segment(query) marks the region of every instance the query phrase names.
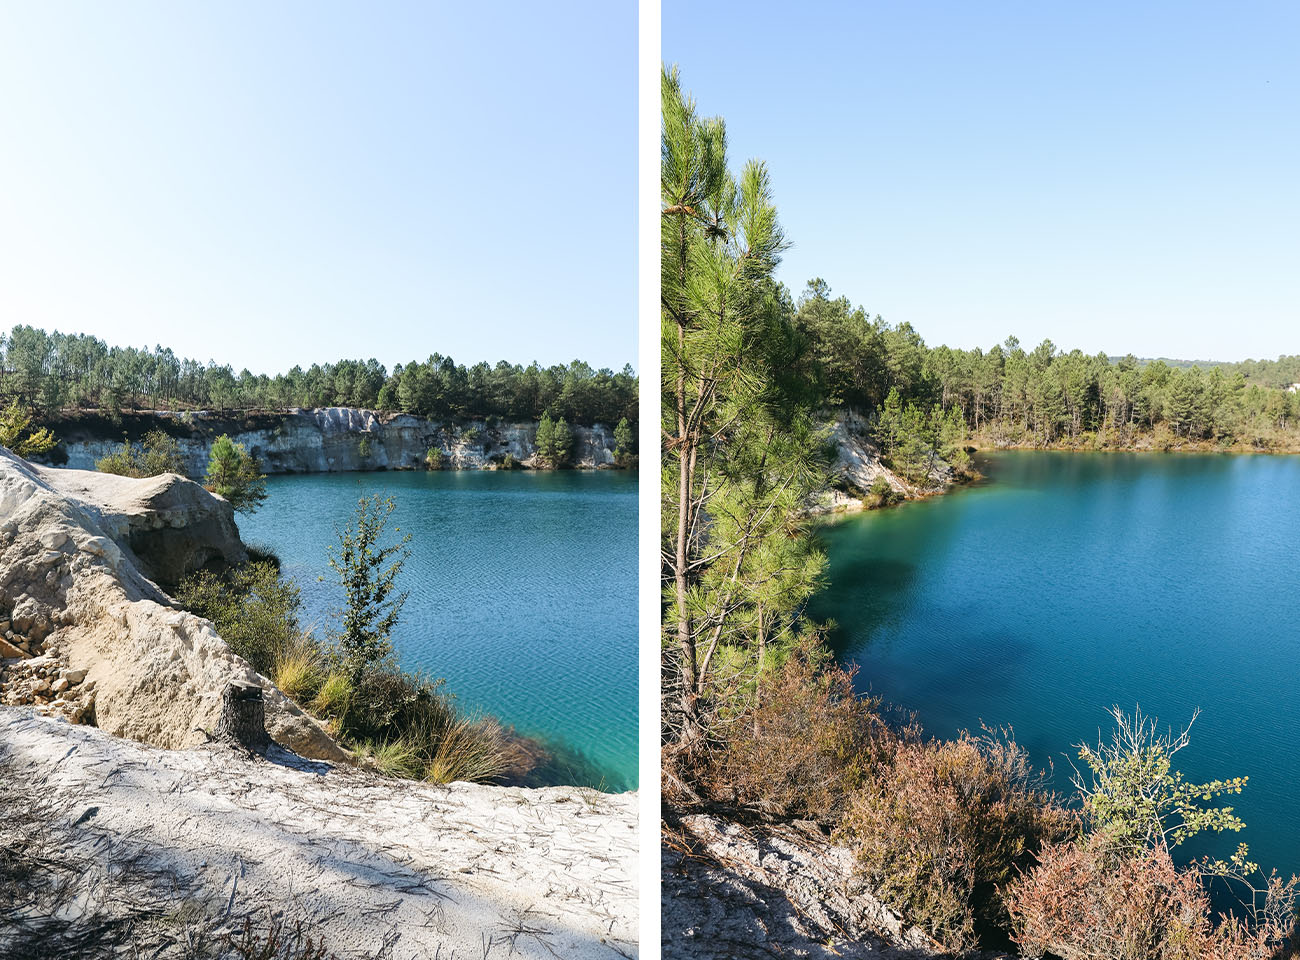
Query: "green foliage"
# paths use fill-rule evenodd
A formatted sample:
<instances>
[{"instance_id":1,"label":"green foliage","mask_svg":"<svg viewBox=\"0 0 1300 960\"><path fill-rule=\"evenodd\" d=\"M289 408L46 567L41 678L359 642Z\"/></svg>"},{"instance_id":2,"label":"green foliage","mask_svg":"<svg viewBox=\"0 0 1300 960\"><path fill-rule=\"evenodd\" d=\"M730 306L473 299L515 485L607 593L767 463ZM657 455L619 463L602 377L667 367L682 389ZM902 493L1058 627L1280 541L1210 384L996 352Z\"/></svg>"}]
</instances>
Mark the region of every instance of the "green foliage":
<instances>
[{"instance_id":1,"label":"green foliage","mask_svg":"<svg viewBox=\"0 0 1300 960\"><path fill-rule=\"evenodd\" d=\"M266 498L265 476L261 474L256 458L247 452L242 444L236 444L228 435L222 434L212 445L205 483L206 488L228 500L236 511L253 514Z\"/></svg>"},{"instance_id":2,"label":"green foliage","mask_svg":"<svg viewBox=\"0 0 1300 960\"><path fill-rule=\"evenodd\" d=\"M1099 741L1096 746L1079 745L1079 755L1087 772L1078 772L1072 781L1083 799L1089 830L1117 849L1132 853L1156 847L1170 849L1201 832L1241 831L1245 824L1233 814L1231 807L1212 805L1217 798L1241 793L1247 782L1246 777L1195 783L1185 781L1181 772L1173 768L1173 757L1189 744L1192 722L1177 735L1171 729L1160 733L1155 718L1145 717L1139 709L1130 715L1113 706L1110 713L1116 725L1108 742Z\"/></svg>"},{"instance_id":3,"label":"green foliage","mask_svg":"<svg viewBox=\"0 0 1300 960\"><path fill-rule=\"evenodd\" d=\"M805 369L806 340L792 323L792 306L772 275L787 244L773 202L767 167L752 160L734 177L727 165L725 125L720 118L701 118L674 71L662 74L661 225L663 496L663 545L669 677L674 696L665 704L671 738L688 748L699 744L716 690L710 676L718 650L747 651L760 664L767 646L791 639L798 610L817 584L825 561L803 528L803 509L825 484L824 441L813 414L818 397Z\"/></svg>"},{"instance_id":4,"label":"green foliage","mask_svg":"<svg viewBox=\"0 0 1300 960\"><path fill-rule=\"evenodd\" d=\"M622 418L618 423L614 431L615 448L614 455L616 463L620 465L626 465L632 460L635 454L636 437L634 431L626 418Z\"/></svg>"},{"instance_id":5,"label":"green foliage","mask_svg":"<svg viewBox=\"0 0 1300 960\"><path fill-rule=\"evenodd\" d=\"M507 452L502 458L500 465L500 469L507 470L514 470L519 469L520 465L517 459L511 453Z\"/></svg>"},{"instance_id":6,"label":"green foliage","mask_svg":"<svg viewBox=\"0 0 1300 960\"><path fill-rule=\"evenodd\" d=\"M564 419L560 418L558 422L553 422L548 411L544 412L538 426L536 437L537 459L550 468L558 468L567 464L572 452L573 440L571 431Z\"/></svg>"},{"instance_id":7,"label":"green foliage","mask_svg":"<svg viewBox=\"0 0 1300 960\"><path fill-rule=\"evenodd\" d=\"M147 432L138 447L125 441L120 449L96 462L96 469L100 472L139 478L156 476L165 473L185 474L185 464L177 441L158 428Z\"/></svg>"},{"instance_id":8,"label":"green foliage","mask_svg":"<svg viewBox=\"0 0 1300 960\"><path fill-rule=\"evenodd\" d=\"M347 682L346 692L332 694L341 707L336 713L341 734L365 745L381 768L392 775L407 776L443 783L459 780L483 782L497 778L505 767L506 749L503 734L495 721L466 717L458 712L451 697L441 690L442 680L433 681L389 667L368 667L356 678Z\"/></svg>"},{"instance_id":9,"label":"green foliage","mask_svg":"<svg viewBox=\"0 0 1300 960\"><path fill-rule=\"evenodd\" d=\"M267 376L178 356L169 348L111 347L93 336L44 332L24 324L11 329L0 365L0 390L50 417L62 408L100 408L120 418L121 408L167 410L212 409L218 412L349 406L443 418L495 416L515 421L536 419L547 409L573 423L616 423L622 416L636 421L638 380L630 365L621 370L595 369L581 361L547 367L506 363L463 365L439 353L388 369L374 360L347 359Z\"/></svg>"},{"instance_id":10,"label":"green foliage","mask_svg":"<svg viewBox=\"0 0 1300 960\"><path fill-rule=\"evenodd\" d=\"M360 498L352 519L338 535L338 544L330 546L328 561L344 591L346 602L334 640L343 664L355 685L366 669L384 662L391 654L390 634L398 619L406 594L395 594L396 580L408 555L409 533L392 543L384 543L388 522L397 505L392 497L373 496Z\"/></svg>"},{"instance_id":11,"label":"green foliage","mask_svg":"<svg viewBox=\"0 0 1300 960\"><path fill-rule=\"evenodd\" d=\"M873 482L867 493L865 500L868 508L879 508L893 505L904 499L902 494L897 491L884 476L878 476Z\"/></svg>"},{"instance_id":12,"label":"green foliage","mask_svg":"<svg viewBox=\"0 0 1300 960\"><path fill-rule=\"evenodd\" d=\"M358 455L360 459L367 459L371 456L372 450L372 441L370 435L366 434L359 439L358 446Z\"/></svg>"},{"instance_id":13,"label":"green foliage","mask_svg":"<svg viewBox=\"0 0 1300 960\"><path fill-rule=\"evenodd\" d=\"M259 672L268 677L274 676L281 659L300 651L304 645L303 633L299 626L301 600L299 588L290 580L280 578L278 570L273 564L259 561L234 567L221 574L206 570L189 575L181 581L176 598L186 609L213 622L219 634L236 654L244 658Z\"/></svg>"},{"instance_id":14,"label":"green foliage","mask_svg":"<svg viewBox=\"0 0 1300 960\"><path fill-rule=\"evenodd\" d=\"M425 464L427 469L432 470L439 470L444 469L446 462L446 457L440 447L430 447L427 451L425 457Z\"/></svg>"},{"instance_id":15,"label":"green foliage","mask_svg":"<svg viewBox=\"0 0 1300 960\"><path fill-rule=\"evenodd\" d=\"M819 278L810 281L798 302L795 323L810 345L803 362L825 405L875 412L882 446L910 472L921 474L929 451L963 471L967 465L961 442L969 432L995 443L1103 448L1148 445L1161 450L1188 443L1300 451L1300 394L1285 389L1300 380L1300 356L1270 361L1197 366L1061 351L1049 339L1027 352L1014 337L989 349L959 350L945 346L929 347L907 323L894 327L842 298L832 299L829 286ZM937 404L943 419L932 413Z\"/></svg>"},{"instance_id":16,"label":"green foliage","mask_svg":"<svg viewBox=\"0 0 1300 960\"><path fill-rule=\"evenodd\" d=\"M52 449L58 442L47 427L33 428L31 416L15 398L0 414L0 445L9 449L18 456L25 458L45 453Z\"/></svg>"}]
</instances>

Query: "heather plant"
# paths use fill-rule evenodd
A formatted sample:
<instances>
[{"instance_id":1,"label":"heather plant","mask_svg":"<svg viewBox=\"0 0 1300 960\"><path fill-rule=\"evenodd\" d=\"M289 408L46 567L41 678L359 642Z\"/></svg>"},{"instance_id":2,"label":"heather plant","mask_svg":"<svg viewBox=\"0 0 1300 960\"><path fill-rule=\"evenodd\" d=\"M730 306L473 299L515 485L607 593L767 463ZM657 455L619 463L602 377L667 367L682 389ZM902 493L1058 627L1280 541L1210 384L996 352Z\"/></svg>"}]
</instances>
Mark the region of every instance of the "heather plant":
<instances>
[{"instance_id":1,"label":"heather plant","mask_svg":"<svg viewBox=\"0 0 1300 960\"><path fill-rule=\"evenodd\" d=\"M1007 914L1000 892L1044 845L1069 839L1078 832L1077 818L1059 804L1040 774L1033 770L1026 754L1009 736L987 732L981 738L966 734L953 741L920 741L914 737L899 738L891 762L880 765L855 796L838 833L853 846L862 877L886 903L955 952L976 948L988 936L1006 928Z\"/></svg>"},{"instance_id":2,"label":"heather plant","mask_svg":"<svg viewBox=\"0 0 1300 960\"><path fill-rule=\"evenodd\" d=\"M1099 834L1085 842L1048 845L1040 854L1037 865L1012 887L1006 899L1016 943L1027 956L1051 955L1066 960L1279 960L1296 955L1291 942L1295 880L1285 883L1273 878L1271 907L1243 918L1228 916L1215 920L1204 882L1209 877L1196 865L1178 870L1165 846L1155 846L1125 856Z\"/></svg>"},{"instance_id":3,"label":"heather plant","mask_svg":"<svg viewBox=\"0 0 1300 960\"><path fill-rule=\"evenodd\" d=\"M850 796L870 776L882 750L881 740L889 736L877 712L878 701L859 698L853 690L853 673L833 663L823 649L809 642L794 648L781 664L761 672L756 682L740 692L747 709L737 717L720 721L729 734L709 755L698 775L714 800L833 825L846 809Z\"/></svg>"}]
</instances>

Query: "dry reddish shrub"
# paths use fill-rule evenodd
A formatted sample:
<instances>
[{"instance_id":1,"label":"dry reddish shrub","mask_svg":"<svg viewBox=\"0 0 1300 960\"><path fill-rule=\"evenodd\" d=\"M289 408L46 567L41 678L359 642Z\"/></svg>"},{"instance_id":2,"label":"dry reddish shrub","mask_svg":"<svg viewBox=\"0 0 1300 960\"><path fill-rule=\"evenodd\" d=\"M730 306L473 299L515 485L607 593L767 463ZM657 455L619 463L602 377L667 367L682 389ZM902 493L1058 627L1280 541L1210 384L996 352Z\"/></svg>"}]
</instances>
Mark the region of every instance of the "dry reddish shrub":
<instances>
[{"instance_id":1,"label":"dry reddish shrub","mask_svg":"<svg viewBox=\"0 0 1300 960\"><path fill-rule=\"evenodd\" d=\"M1025 752L1009 739L964 735L953 742L899 740L892 764L880 768L859 791L845 817L841 833L854 846L862 874L878 896L954 952L979 946L981 935L1007 928L1007 916L998 891L1026 866L1044 844L1070 838L1078 832L1077 817L1060 806L1031 767Z\"/></svg>"},{"instance_id":2,"label":"dry reddish shrub","mask_svg":"<svg viewBox=\"0 0 1300 960\"><path fill-rule=\"evenodd\" d=\"M820 648L812 645L797 647L780 667L763 676L745 711L717 725L724 737L704 762L699 779L714 800L749 807L789 817L834 824L846 808L849 796L867 779L888 738L874 700L858 697L853 688L853 673L831 662Z\"/></svg>"},{"instance_id":3,"label":"dry reddish shrub","mask_svg":"<svg viewBox=\"0 0 1300 960\"><path fill-rule=\"evenodd\" d=\"M1015 941L1028 956L1050 954L1065 960L1265 960L1291 954L1282 952L1288 931L1271 922L1253 928L1232 917L1215 924L1200 872L1194 867L1178 871L1165 848L1152 848L1132 857L1118 857L1108 852L1101 840L1095 837L1088 843L1067 843L1044 847L1037 865L1011 886L1006 897Z\"/></svg>"}]
</instances>

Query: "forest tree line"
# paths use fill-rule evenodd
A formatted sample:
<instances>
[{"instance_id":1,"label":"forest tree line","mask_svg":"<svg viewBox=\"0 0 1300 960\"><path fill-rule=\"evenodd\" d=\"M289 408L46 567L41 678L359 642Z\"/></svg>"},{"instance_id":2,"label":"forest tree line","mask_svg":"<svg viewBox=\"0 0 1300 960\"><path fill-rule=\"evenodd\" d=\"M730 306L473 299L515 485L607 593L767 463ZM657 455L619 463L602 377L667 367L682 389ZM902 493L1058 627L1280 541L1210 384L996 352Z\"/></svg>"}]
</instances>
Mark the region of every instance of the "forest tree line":
<instances>
[{"instance_id":1,"label":"forest tree line","mask_svg":"<svg viewBox=\"0 0 1300 960\"><path fill-rule=\"evenodd\" d=\"M1125 447L1144 435L1154 434L1158 441L1189 440L1268 449L1293 446L1300 440L1300 394L1286 388L1300 380L1300 356L1200 366L1086 354L1076 349L1065 353L1048 339L1027 351L1014 336L986 350L927 346L919 333L906 322L895 327L842 297L833 298L825 280L813 279L789 309L800 332L807 338L806 364L824 404L879 416L896 391L896 401L928 416L935 406L945 417L958 410L970 433L985 440L1015 444L1100 443Z\"/></svg>"},{"instance_id":2,"label":"forest tree line","mask_svg":"<svg viewBox=\"0 0 1300 960\"><path fill-rule=\"evenodd\" d=\"M538 420L544 414L582 424L637 419L638 379L629 365L617 372L604 368L598 370L581 361L549 366L481 362L468 367L439 354L388 369L374 359L299 366L272 376L177 356L170 348L112 347L91 335L54 333L20 324L0 338L0 395L6 395L48 419L67 411L92 409L116 413L125 410L211 410L221 413L346 406L434 417L498 417L515 420Z\"/></svg>"}]
</instances>

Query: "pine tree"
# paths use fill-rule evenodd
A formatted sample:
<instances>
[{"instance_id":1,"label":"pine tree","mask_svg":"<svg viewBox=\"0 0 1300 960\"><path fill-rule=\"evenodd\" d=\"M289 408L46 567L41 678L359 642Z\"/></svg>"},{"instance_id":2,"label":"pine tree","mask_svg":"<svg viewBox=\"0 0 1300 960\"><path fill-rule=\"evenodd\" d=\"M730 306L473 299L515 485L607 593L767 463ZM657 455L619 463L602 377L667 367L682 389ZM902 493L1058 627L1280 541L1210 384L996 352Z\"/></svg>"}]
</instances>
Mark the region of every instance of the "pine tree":
<instances>
[{"instance_id":1,"label":"pine tree","mask_svg":"<svg viewBox=\"0 0 1300 960\"><path fill-rule=\"evenodd\" d=\"M329 548L328 561L344 590L346 605L340 616L340 624L334 637L341 660L355 682L367 668L385 660L392 653L391 636L407 594L394 594L397 578L410 552L407 546L411 539L409 533L386 546L383 542L388 522L397 505L392 498L373 495L359 500L351 522L338 535L338 543Z\"/></svg>"},{"instance_id":2,"label":"pine tree","mask_svg":"<svg viewBox=\"0 0 1300 960\"><path fill-rule=\"evenodd\" d=\"M205 481L206 488L228 500L236 511L253 514L266 498L265 476L261 474L256 458L247 452L242 444L237 444L227 435L223 434L214 442L210 452L210 459Z\"/></svg>"},{"instance_id":3,"label":"pine tree","mask_svg":"<svg viewBox=\"0 0 1300 960\"><path fill-rule=\"evenodd\" d=\"M562 416L555 426L553 437L553 453L552 466L559 467L568 463L573 451L574 443L574 437L565 419Z\"/></svg>"},{"instance_id":4,"label":"pine tree","mask_svg":"<svg viewBox=\"0 0 1300 960\"><path fill-rule=\"evenodd\" d=\"M635 446L635 434L626 418L621 418L614 431L615 448L614 455L616 463L623 465L627 464L633 457Z\"/></svg>"},{"instance_id":5,"label":"pine tree","mask_svg":"<svg viewBox=\"0 0 1300 960\"><path fill-rule=\"evenodd\" d=\"M813 491L823 486L823 439L810 416L816 390L804 374L806 342L792 323L793 305L772 276L785 245L764 164L751 160L736 179L727 169L725 128L720 118L699 118L693 102L682 93L677 72L662 74L661 249L662 422L664 441L664 557L666 672L674 690L664 703L670 738L688 750L702 744L712 710L715 656L724 647L739 657L757 657L770 638L781 635L820 574L824 560L808 538L801 519Z\"/></svg>"},{"instance_id":6,"label":"pine tree","mask_svg":"<svg viewBox=\"0 0 1300 960\"><path fill-rule=\"evenodd\" d=\"M538 426L536 436L536 454L539 461L548 466L555 467L557 454L557 434L556 427L548 412L544 412Z\"/></svg>"}]
</instances>

